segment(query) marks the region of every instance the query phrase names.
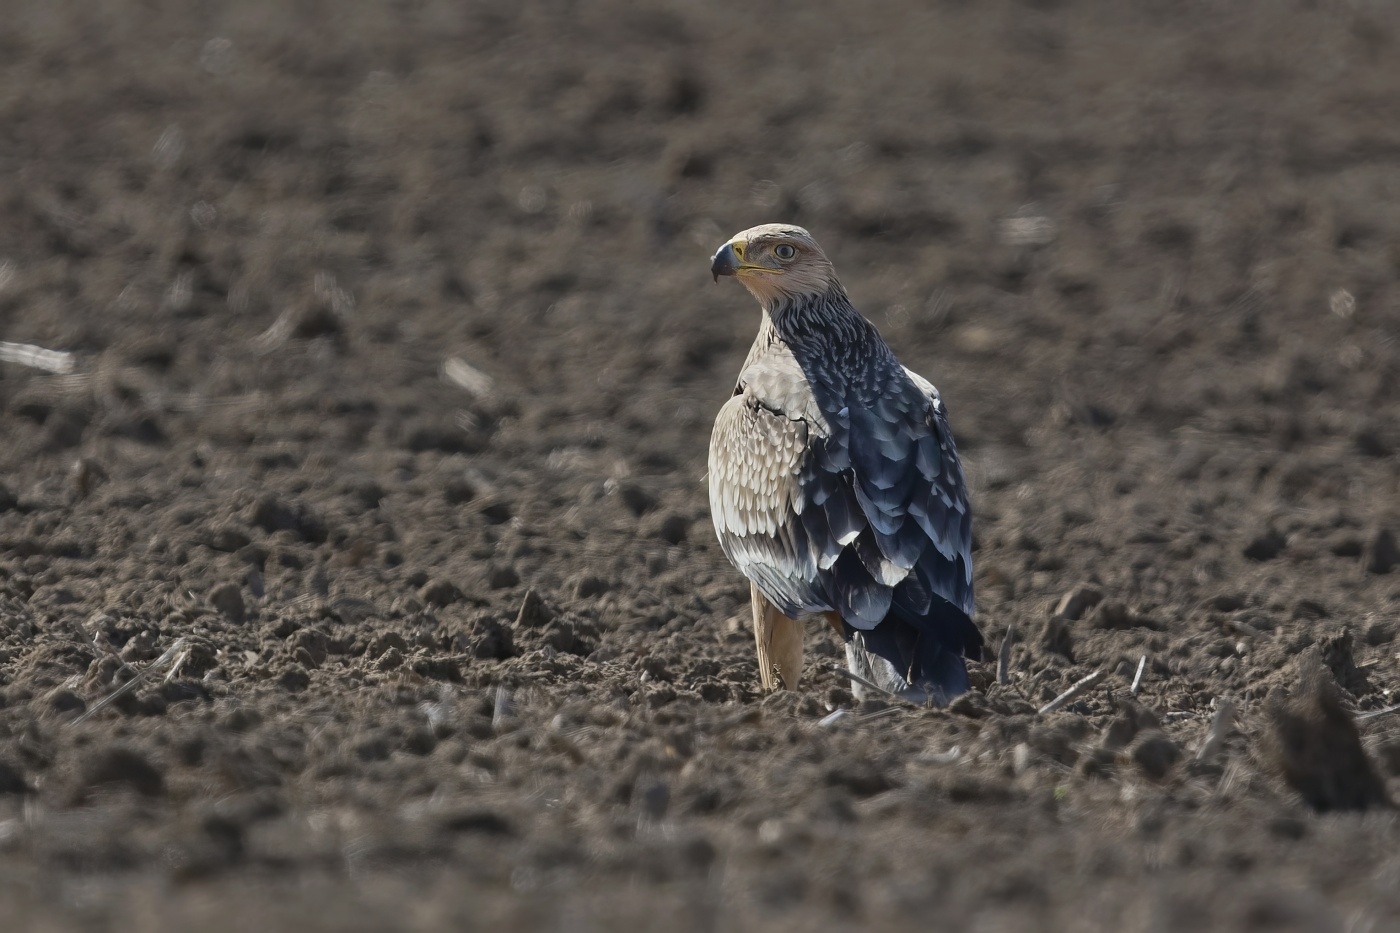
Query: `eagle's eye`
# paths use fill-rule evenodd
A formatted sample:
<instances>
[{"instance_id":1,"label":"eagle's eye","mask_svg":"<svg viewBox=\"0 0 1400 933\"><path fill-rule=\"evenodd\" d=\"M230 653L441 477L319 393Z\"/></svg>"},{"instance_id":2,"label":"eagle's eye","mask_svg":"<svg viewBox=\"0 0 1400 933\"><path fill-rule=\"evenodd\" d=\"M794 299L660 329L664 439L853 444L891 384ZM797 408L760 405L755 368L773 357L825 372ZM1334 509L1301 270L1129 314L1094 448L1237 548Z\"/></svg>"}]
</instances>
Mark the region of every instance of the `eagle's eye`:
<instances>
[{"instance_id":1,"label":"eagle's eye","mask_svg":"<svg viewBox=\"0 0 1400 933\"><path fill-rule=\"evenodd\" d=\"M774 254L780 259L786 261L791 260L796 254L796 248L789 244L784 243L777 245L774 249Z\"/></svg>"}]
</instances>

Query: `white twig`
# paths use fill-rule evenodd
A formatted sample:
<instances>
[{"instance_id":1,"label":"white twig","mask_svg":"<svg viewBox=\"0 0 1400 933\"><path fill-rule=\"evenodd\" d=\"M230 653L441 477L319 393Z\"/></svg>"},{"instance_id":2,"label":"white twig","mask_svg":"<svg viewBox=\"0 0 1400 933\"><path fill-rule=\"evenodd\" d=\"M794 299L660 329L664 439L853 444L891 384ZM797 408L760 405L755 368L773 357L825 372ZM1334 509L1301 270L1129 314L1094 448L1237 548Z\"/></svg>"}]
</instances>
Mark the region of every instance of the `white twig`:
<instances>
[{"instance_id":1,"label":"white twig","mask_svg":"<svg viewBox=\"0 0 1400 933\"><path fill-rule=\"evenodd\" d=\"M884 696L898 700L904 700L905 698L883 688L862 676L848 670L844 668L833 666L832 671Z\"/></svg>"},{"instance_id":2,"label":"white twig","mask_svg":"<svg viewBox=\"0 0 1400 933\"><path fill-rule=\"evenodd\" d=\"M1131 685L1130 692L1133 696L1138 695L1144 673L1148 655L1144 654L1141 658L1136 670L1136 673Z\"/></svg>"},{"instance_id":3,"label":"white twig","mask_svg":"<svg viewBox=\"0 0 1400 933\"><path fill-rule=\"evenodd\" d=\"M1365 721L1398 712L1400 712L1400 703L1389 707L1360 714L1355 717L1358 721Z\"/></svg>"},{"instance_id":4,"label":"white twig","mask_svg":"<svg viewBox=\"0 0 1400 933\"><path fill-rule=\"evenodd\" d=\"M1082 678L1061 694L1040 708L1038 714L1043 715L1059 710L1101 681L1105 675L1105 671L1100 669Z\"/></svg>"},{"instance_id":5,"label":"white twig","mask_svg":"<svg viewBox=\"0 0 1400 933\"><path fill-rule=\"evenodd\" d=\"M489 375L458 357L450 357L443 363L442 374L445 379L477 398L488 399L494 394L495 388L494 381Z\"/></svg>"},{"instance_id":6,"label":"white twig","mask_svg":"<svg viewBox=\"0 0 1400 933\"><path fill-rule=\"evenodd\" d=\"M1013 622L1008 628L999 649L997 673L997 683L1006 686L1009 682L1009 675L1011 651L1015 635L1015 626Z\"/></svg>"},{"instance_id":7,"label":"white twig","mask_svg":"<svg viewBox=\"0 0 1400 933\"><path fill-rule=\"evenodd\" d=\"M104 698L74 720L74 725L83 722L121 697L132 691L151 675L182 654L186 646L187 638L182 636L175 641L170 647L131 679Z\"/></svg>"},{"instance_id":8,"label":"white twig","mask_svg":"<svg viewBox=\"0 0 1400 933\"><path fill-rule=\"evenodd\" d=\"M502 684L496 687L494 699L492 721L493 730L500 732L505 724L515 713L515 707L510 690Z\"/></svg>"},{"instance_id":9,"label":"white twig","mask_svg":"<svg viewBox=\"0 0 1400 933\"><path fill-rule=\"evenodd\" d=\"M0 342L0 362L9 362L52 373L64 374L72 372L75 366L75 355L69 352L52 350L32 345L4 342Z\"/></svg>"}]
</instances>

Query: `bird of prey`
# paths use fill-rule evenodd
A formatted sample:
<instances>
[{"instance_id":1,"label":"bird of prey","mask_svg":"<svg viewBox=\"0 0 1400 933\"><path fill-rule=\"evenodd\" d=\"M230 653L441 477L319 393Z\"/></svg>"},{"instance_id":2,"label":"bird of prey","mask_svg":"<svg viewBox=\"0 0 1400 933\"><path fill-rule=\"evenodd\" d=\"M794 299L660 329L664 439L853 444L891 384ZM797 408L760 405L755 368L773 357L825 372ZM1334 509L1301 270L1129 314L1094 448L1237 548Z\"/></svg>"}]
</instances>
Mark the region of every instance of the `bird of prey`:
<instances>
[{"instance_id":1,"label":"bird of prey","mask_svg":"<svg viewBox=\"0 0 1400 933\"><path fill-rule=\"evenodd\" d=\"M856 696L866 695L861 682L919 703L944 704L969 688L965 658L981 659L984 641L974 621L970 511L964 477L941 397L932 384L900 363L872 324L853 307L828 258L805 228L770 223L744 231L727 241L712 257L711 274L736 277L763 306L760 328L729 400L718 413L709 450L709 499L719 543L729 560L749 579L759 667L764 689L796 688L803 662L803 616L822 615L843 637Z\"/></svg>"}]
</instances>

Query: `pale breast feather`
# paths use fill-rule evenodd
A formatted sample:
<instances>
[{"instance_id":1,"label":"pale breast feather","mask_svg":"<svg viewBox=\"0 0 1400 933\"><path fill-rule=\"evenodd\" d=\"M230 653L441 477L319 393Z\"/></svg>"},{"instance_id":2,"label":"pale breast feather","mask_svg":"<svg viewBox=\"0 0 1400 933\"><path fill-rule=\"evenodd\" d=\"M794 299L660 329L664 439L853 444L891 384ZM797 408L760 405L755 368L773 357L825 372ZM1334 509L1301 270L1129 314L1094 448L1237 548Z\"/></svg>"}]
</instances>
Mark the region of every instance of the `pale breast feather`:
<instances>
[{"instance_id":1,"label":"pale breast feather","mask_svg":"<svg viewBox=\"0 0 1400 933\"><path fill-rule=\"evenodd\" d=\"M798 518L805 505L798 482L799 471L808 454L809 424L766 407L763 400L751 393L742 391L723 406L715 424L709 455L709 496L713 520L723 552L743 574L757 583L766 596L786 614L794 616L830 609L814 583L819 573L807 535Z\"/></svg>"}]
</instances>

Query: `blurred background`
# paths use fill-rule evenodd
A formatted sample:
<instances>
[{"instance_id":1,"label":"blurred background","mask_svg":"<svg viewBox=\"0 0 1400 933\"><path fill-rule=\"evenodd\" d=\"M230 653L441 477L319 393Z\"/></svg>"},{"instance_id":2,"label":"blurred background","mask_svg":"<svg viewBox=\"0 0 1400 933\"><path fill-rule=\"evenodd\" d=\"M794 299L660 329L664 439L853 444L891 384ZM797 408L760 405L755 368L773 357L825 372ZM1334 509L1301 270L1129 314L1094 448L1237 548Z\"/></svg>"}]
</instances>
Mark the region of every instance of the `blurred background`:
<instances>
[{"instance_id":1,"label":"blurred background","mask_svg":"<svg viewBox=\"0 0 1400 933\"><path fill-rule=\"evenodd\" d=\"M1059 928L1078 916L1132 928L1326 928L1339 917L1396 918L1394 828L1305 822L1271 769L1241 744L1231 780L1084 752L1115 713L1107 698L1087 702L1053 735L1026 732L1025 714L1095 668L1126 682L1149 654L1143 696L1182 755L1196 746L1221 695L1256 709L1315 641L1358 709L1394 703L1400 303L1400 11L1384 2L1016 0L859 4L740 2L20 2L7 4L0 33L0 513L0 857L3 898L35 929L292 924L328 930L647 923L669 910L701 929L982 923L981 929ZM734 232L771 220L806 225L902 360L940 386L974 485L980 623L994 645L1015 625L1015 704L995 708L1001 731L935 712L816 732L820 716L853 705L844 682L822 666L840 647L815 629L814 668L801 695L760 698L746 618L747 586L715 547L702 482L709 431L758 326L758 308L733 282L710 283L708 256ZM183 660L89 720L72 720L184 637ZM925 775L910 754L980 748L973 786ZM1393 731L1363 736L1392 782L1400 762ZM1113 848L1145 823L1157 855Z\"/></svg>"}]
</instances>

